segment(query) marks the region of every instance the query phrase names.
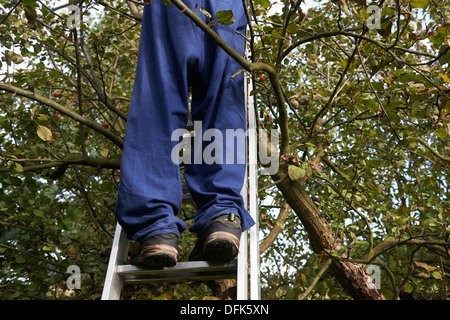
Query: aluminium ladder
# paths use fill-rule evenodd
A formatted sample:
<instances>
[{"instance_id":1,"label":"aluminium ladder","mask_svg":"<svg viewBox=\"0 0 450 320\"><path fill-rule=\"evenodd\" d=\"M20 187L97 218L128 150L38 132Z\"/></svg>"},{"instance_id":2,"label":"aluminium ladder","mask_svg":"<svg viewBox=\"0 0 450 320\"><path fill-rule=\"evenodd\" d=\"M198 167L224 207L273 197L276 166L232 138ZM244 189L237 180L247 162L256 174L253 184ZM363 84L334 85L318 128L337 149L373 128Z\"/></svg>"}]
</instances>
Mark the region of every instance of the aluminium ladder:
<instances>
[{"instance_id":1,"label":"aluminium ladder","mask_svg":"<svg viewBox=\"0 0 450 320\"><path fill-rule=\"evenodd\" d=\"M237 300L260 299L260 278L259 245L258 234L259 226L257 189L258 185L257 178L257 151L256 118L253 101L253 96L248 94L251 90L251 83L245 81L248 137L247 146L248 155L246 177L241 193L248 211L255 222L254 226L241 235L238 258L227 263L199 261L179 262L173 267L158 269L153 269L127 264L129 242L124 231L117 222L101 300L120 300L121 291L124 284L135 284L156 281L201 281L236 278L237 286ZM183 200L189 199L190 194L183 194Z\"/></svg>"}]
</instances>

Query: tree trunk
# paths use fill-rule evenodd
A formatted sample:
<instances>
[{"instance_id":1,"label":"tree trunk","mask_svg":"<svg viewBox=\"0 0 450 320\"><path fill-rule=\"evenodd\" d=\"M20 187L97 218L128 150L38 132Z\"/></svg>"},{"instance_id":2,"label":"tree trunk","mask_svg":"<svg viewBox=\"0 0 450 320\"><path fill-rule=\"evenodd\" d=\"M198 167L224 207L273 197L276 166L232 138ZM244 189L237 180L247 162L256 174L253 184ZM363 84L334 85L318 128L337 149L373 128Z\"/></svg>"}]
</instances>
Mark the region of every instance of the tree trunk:
<instances>
[{"instance_id":1,"label":"tree trunk","mask_svg":"<svg viewBox=\"0 0 450 320\"><path fill-rule=\"evenodd\" d=\"M335 252L343 247L341 239L334 236L334 233L330 226L321 216L321 214L316 206L299 182L291 180L288 176L288 161L281 158L278 172L272 176L274 181L280 181L277 186L283 195L285 199L301 221L308 234L312 248L315 253L329 254L325 250ZM330 270L333 275L351 297L360 300L386 300L381 291L370 285L368 280L370 276L366 270L365 265L357 264L333 257L331 261Z\"/></svg>"}]
</instances>

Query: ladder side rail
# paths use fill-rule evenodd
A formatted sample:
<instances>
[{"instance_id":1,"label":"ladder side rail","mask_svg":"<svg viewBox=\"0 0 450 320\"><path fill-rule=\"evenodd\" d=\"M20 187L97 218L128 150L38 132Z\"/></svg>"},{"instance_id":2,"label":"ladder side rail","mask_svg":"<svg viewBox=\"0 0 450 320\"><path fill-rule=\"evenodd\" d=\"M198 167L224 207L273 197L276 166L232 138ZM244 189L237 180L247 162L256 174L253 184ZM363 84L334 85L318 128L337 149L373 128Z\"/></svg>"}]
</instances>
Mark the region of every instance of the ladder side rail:
<instances>
[{"instance_id":1,"label":"ladder side rail","mask_svg":"<svg viewBox=\"0 0 450 320\"><path fill-rule=\"evenodd\" d=\"M236 300L248 300L249 290L248 286L249 282L249 271L248 260L249 256L248 249L248 231L246 231L241 234L240 245L239 251L237 259L237 293ZM248 135L246 141L247 164L245 172L244 184L241 190L241 194L243 198L245 207L249 212L248 199L249 195L248 190L248 173L249 161L248 154L249 150ZM248 121L249 113L249 95L248 78L246 73L244 73L244 81L245 103L246 114L247 124L246 122L247 130L247 134L249 127L249 119Z\"/></svg>"},{"instance_id":2,"label":"ladder side rail","mask_svg":"<svg viewBox=\"0 0 450 320\"><path fill-rule=\"evenodd\" d=\"M101 300L120 300L121 292L123 284L121 276L117 272L117 268L121 265L125 264L127 259L129 243L125 232L119 224L117 223L109 261L103 290Z\"/></svg>"},{"instance_id":3,"label":"ladder side rail","mask_svg":"<svg viewBox=\"0 0 450 320\"><path fill-rule=\"evenodd\" d=\"M248 300L248 276L249 272L248 263L248 231L246 231L241 233L239 252L237 258L237 297L236 295L237 300ZM244 181L244 185L241 191L241 194L244 200L244 204L247 209L247 204L248 203L247 199L248 195L247 186L247 172Z\"/></svg>"},{"instance_id":4,"label":"ladder side rail","mask_svg":"<svg viewBox=\"0 0 450 320\"><path fill-rule=\"evenodd\" d=\"M236 300L248 300L248 258L248 232L246 231L241 234L239 251L237 259L237 291Z\"/></svg>"},{"instance_id":5,"label":"ladder side rail","mask_svg":"<svg viewBox=\"0 0 450 320\"><path fill-rule=\"evenodd\" d=\"M255 300L260 300L260 265L259 242L259 223L258 200L258 187L257 164L257 135L256 116L254 106L253 96L248 96L248 106L249 150L248 149L249 156L249 184L248 189L249 197L249 201L248 205L250 214L255 222L255 224L249 231L250 271L250 299ZM249 80L248 87L250 93L252 89L252 84Z\"/></svg>"}]
</instances>

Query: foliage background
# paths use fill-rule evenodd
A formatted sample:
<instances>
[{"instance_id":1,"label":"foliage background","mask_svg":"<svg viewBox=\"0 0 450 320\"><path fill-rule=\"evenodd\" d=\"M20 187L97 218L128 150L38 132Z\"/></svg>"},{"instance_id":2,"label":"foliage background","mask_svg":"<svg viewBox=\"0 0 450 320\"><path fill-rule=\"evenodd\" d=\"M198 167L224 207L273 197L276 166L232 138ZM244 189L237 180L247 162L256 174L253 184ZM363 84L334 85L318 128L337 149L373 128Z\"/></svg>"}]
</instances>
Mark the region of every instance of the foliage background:
<instances>
[{"instance_id":1,"label":"foliage background","mask_svg":"<svg viewBox=\"0 0 450 320\"><path fill-rule=\"evenodd\" d=\"M253 26L248 35L252 61L266 63L277 71L288 111L289 153L296 160L289 170L290 178L300 181L337 237L346 245L340 252L313 252L308 234L269 176L259 178L261 239L265 249L261 256L262 295L263 299L350 299L349 295L326 269L324 256L329 255L380 267L381 290L386 298L444 299L448 296L449 260L449 109L450 12L444 1L426 0L382 1L348 0L310 2L308 8L298 1L249 0ZM119 162L138 49L141 2L113 1L83 1L81 29L71 33L66 24L71 12L48 0L1 1L0 8L1 75L0 83L0 299L96 299L100 297L114 230L114 204L120 177ZM140 286L127 288L126 297L138 299L181 299L226 298L200 283L185 285ZM264 73L254 72L253 77L260 125L268 129L280 127L282 121L272 85ZM68 265L80 266L82 274L81 290L67 290ZM369 29L364 26L372 14L366 10L371 3L382 8L381 29ZM192 235L184 233L180 248L180 259L186 259L194 242ZM183 208L180 215L189 225L196 210L192 204Z\"/></svg>"}]
</instances>

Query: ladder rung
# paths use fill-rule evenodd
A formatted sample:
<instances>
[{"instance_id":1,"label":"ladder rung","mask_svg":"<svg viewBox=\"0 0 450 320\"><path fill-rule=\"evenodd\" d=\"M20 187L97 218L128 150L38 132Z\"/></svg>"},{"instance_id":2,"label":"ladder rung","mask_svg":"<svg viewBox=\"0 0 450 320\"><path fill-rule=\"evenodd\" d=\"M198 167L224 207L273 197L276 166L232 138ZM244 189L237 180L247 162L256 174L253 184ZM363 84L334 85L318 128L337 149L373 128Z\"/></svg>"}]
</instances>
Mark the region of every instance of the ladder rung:
<instances>
[{"instance_id":1,"label":"ladder rung","mask_svg":"<svg viewBox=\"0 0 450 320\"><path fill-rule=\"evenodd\" d=\"M183 192L182 199L183 201L188 200L192 200L192 197L189 191L189 189L186 184L182 184L182 189L184 193Z\"/></svg>"},{"instance_id":2,"label":"ladder rung","mask_svg":"<svg viewBox=\"0 0 450 320\"><path fill-rule=\"evenodd\" d=\"M117 272L119 276L123 277L123 284L142 283L156 281L178 281L201 280L210 280L232 278L236 277L237 264L235 260L225 263L200 261L188 262L180 262L175 266L170 268L154 269L132 265L122 265L117 267Z\"/></svg>"},{"instance_id":3,"label":"ladder rung","mask_svg":"<svg viewBox=\"0 0 450 320\"><path fill-rule=\"evenodd\" d=\"M182 138L185 139L194 139L195 137L195 133L193 132L189 132L191 133L186 133L182 135Z\"/></svg>"},{"instance_id":4,"label":"ladder rung","mask_svg":"<svg viewBox=\"0 0 450 320\"><path fill-rule=\"evenodd\" d=\"M187 193L182 195L182 199L183 201L188 200L192 200L192 197L190 193Z\"/></svg>"}]
</instances>

